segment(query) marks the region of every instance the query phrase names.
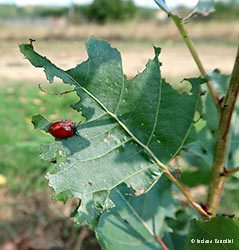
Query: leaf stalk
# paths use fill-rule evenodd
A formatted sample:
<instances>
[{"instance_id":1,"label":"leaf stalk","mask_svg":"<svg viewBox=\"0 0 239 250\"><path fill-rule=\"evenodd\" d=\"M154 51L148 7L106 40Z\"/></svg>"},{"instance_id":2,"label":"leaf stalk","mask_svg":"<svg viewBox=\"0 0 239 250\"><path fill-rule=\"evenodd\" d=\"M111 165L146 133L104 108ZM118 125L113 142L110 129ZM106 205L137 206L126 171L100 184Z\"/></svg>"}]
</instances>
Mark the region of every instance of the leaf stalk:
<instances>
[{"instance_id":1,"label":"leaf stalk","mask_svg":"<svg viewBox=\"0 0 239 250\"><path fill-rule=\"evenodd\" d=\"M204 219L209 219L210 217L210 215L202 208L200 204L196 202L186 188L180 183L177 180L171 173L167 168L167 172L166 170L165 173L170 180L174 183L181 192L187 199L188 201L196 210Z\"/></svg>"},{"instance_id":2,"label":"leaf stalk","mask_svg":"<svg viewBox=\"0 0 239 250\"><path fill-rule=\"evenodd\" d=\"M161 238L157 236L156 239L158 241L159 241L163 249L164 250L168 250L167 246L165 245Z\"/></svg>"}]
</instances>

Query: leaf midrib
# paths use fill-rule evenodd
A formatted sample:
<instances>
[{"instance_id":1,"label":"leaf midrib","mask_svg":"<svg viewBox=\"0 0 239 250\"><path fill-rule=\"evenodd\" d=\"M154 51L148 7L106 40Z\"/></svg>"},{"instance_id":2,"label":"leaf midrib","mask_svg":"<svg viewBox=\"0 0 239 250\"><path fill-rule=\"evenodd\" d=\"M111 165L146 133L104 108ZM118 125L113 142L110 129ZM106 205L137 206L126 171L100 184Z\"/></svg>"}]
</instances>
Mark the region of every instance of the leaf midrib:
<instances>
[{"instance_id":1,"label":"leaf midrib","mask_svg":"<svg viewBox=\"0 0 239 250\"><path fill-rule=\"evenodd\" d=\"M151 141L156 128L158 117L160 106L161 99L162 85L162 78L160 78L160 83L158 97L158 101L156 110L155 114L155 118L151 134L146 144L147 147L149 145Z\"/></svg>"}]
</instances>

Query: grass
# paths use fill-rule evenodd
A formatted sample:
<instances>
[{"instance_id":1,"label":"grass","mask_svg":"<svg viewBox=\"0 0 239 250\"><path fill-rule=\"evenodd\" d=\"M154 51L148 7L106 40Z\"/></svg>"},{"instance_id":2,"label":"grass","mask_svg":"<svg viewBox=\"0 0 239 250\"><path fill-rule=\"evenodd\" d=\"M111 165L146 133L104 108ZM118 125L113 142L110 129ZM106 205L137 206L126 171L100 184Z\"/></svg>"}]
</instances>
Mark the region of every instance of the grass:
<instances>
[{"instance_id":1,"label":"grass","mask_svg":"<svg viewBox=\"0 0 239 250\"><path fill-rule=\"evenodd\" d=\"M70 106L78 101L78 98L74 92L61 97L45 94L36 87L25 81L20 82L15 82L4 86L0 86L0 115L1 119L0 128L0 176L6 177L7 182L3 185L0 184L0 249L6 249L6 246L14 246L14 249L19 249L20 243L24 249L33 249L40 241L42 249L54 249L73 249L81 243L81 250L95 250L100 248L96 239L94 232L87 230L87 233L69 219L69 213L75 209L77 201L73 199L64 204L51 200L52 191L48 186L45 178L46 172L55 172L55 165L40 159L36 148L41 144L49 144L55 139L49 134L34 130L31 120L32 115L41 113L51 121L69 118L76 123L82 118L79 113L73 110ZM43 86L51 92L62 92L67 89L63 84L57 85Z\"/></svg>"},{"instance_id":2,"label":"grass","mask_svg":"<svg viewBox=\"0 0 239 250\"><path fill-rule=\"evenodd\" d=\"M15 84L11 84L6 87L0 87L1 104L0 109L1 120L0 127L0 142L1 146L0 151L0 173L7 178L7 188L12 191L18 191L30 195L40 191L48 185L44 177L47 172L52 170L56 167L47 162L40 160L36 148L41 144L46 144L51 142L55 139L48 134L41 132L34 131L33 125L31 123L31 116L35 114L41 113L51 121L69 118L76 122L80 120L80 114L70 108L71 104L76 103L78 99L74 92L61 97L49 95L42 92L35 86L32 86L23 82ZM51 87L51 92L58 92L63 90L63 86L56 85Z\"/></svg>"}]
</instances>

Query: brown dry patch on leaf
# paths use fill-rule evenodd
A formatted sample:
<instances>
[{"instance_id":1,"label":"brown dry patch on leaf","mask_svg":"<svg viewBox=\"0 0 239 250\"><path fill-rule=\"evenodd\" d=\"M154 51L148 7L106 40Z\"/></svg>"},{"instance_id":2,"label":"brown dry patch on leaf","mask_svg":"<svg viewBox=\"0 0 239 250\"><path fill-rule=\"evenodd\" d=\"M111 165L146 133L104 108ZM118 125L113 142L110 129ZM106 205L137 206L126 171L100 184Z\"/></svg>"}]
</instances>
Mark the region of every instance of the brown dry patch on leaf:
<instances>
[{"instance_id":1,"label":"brown dry patch on leaf","mask_svg":"<svg viewBox=\"0 0 239 250\"><path fill-rule=\"evenodd\" d=\"M135 188L134 186L130 185L130 187L132 187L134 189L135 193L133 194L127 194L125 195L132 196L139 196L145 193L145 188L143 187L140 189Z\"/></svg>"},{"instance_id":2,"label":"brown dry patch on leaf","mask_svg":"<svg viewBox=\"0 0 239 250\"><path fill-rule=\"evenodd\" d=\"M111 135L110 131L104 139L104 141L106 144Z\"/></svg>"}]
</instances>

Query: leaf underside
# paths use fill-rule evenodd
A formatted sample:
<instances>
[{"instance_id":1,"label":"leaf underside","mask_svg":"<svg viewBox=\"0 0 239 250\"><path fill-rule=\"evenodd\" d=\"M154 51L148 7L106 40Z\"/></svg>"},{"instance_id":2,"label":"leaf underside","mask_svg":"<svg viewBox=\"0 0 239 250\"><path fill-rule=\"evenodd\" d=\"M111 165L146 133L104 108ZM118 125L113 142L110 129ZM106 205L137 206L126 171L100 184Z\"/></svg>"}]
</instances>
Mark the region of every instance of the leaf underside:
<instances>
[{"instance_id":1,"label":"leaf underside","mask_svg":"<svg viewBox=\"0 0 239 250\"><path fill-rule=\"evenodd\" d=\"M203 16L207 16L211 13L215 11L215 1L213 0L199 0L197 4L191 13L181 21L183 22L187 22L193 15L198 14Z\"/></svg>"},{"instance_id":2,"label":"leaf underside","mask_svg":"<svg viewBox=\"0 0 239 250\"><path fill-rule=\"evenodd\" d=\"M123 73L120 53L106 42L92 38L86 44L89 59L74 68L65 71L52 64L47 58L40 55L28 44L20 44L20 50L34 66L44 68L48 80L52 83L55 77L61 78L64 83L74 85L80 101L72 107L83 114L86 118L86 122L78 127L79 137L74 136L63 140L56 140L52 145L45 145L41 147L41 156L45 159L53 159L57 153L68 157L66 162L61 162L57 168L57 174L48 174L49 184L55 190L56 198L65 201L69 198L76 197L81 199L80 214L78 221L88 223L92 227L96 227L98 217L104 210L113 206L112 202L109 197L111 190L123 182L137 190L144 191L161 176L162 172L146 149L150 149L153 153L162 163L167 164L180 150L191 128L199 97L199 85L204 81L200 78L185 79L192 85L191 94L185 93L180 94L175 90L161 77L158 56L160 52L160 48L155 48L155 59L149 60L144 71L136 76L133 80L129 81ZM35 123L40 123L47 127L47 120L40 115Z\"/></svg>"},{"instance_id":3,"label":"leaf underside","mask_svg":"<svg viewBox=\"0 0 239 250\"><path fill-rule=\"evenodd\" d=\"M170 230L165 222L165 217L169 217L174 218L175 209L174 202L171 191L171 182L164 175L153 188L147 193L137 197L127 196L123 194L128 193L132 194L133 190L130 191L125 184L122 184L113 190L110 197L117 206L110 210L107 210L100 218L99 223L95 230L102 249L113 249L118 250L123 249L140 249L144 250L149 249L162 249L159 242L152 236L147 229L148 226L153 234L162 237L163 233Z\"/></svg>"}]
</instances>

